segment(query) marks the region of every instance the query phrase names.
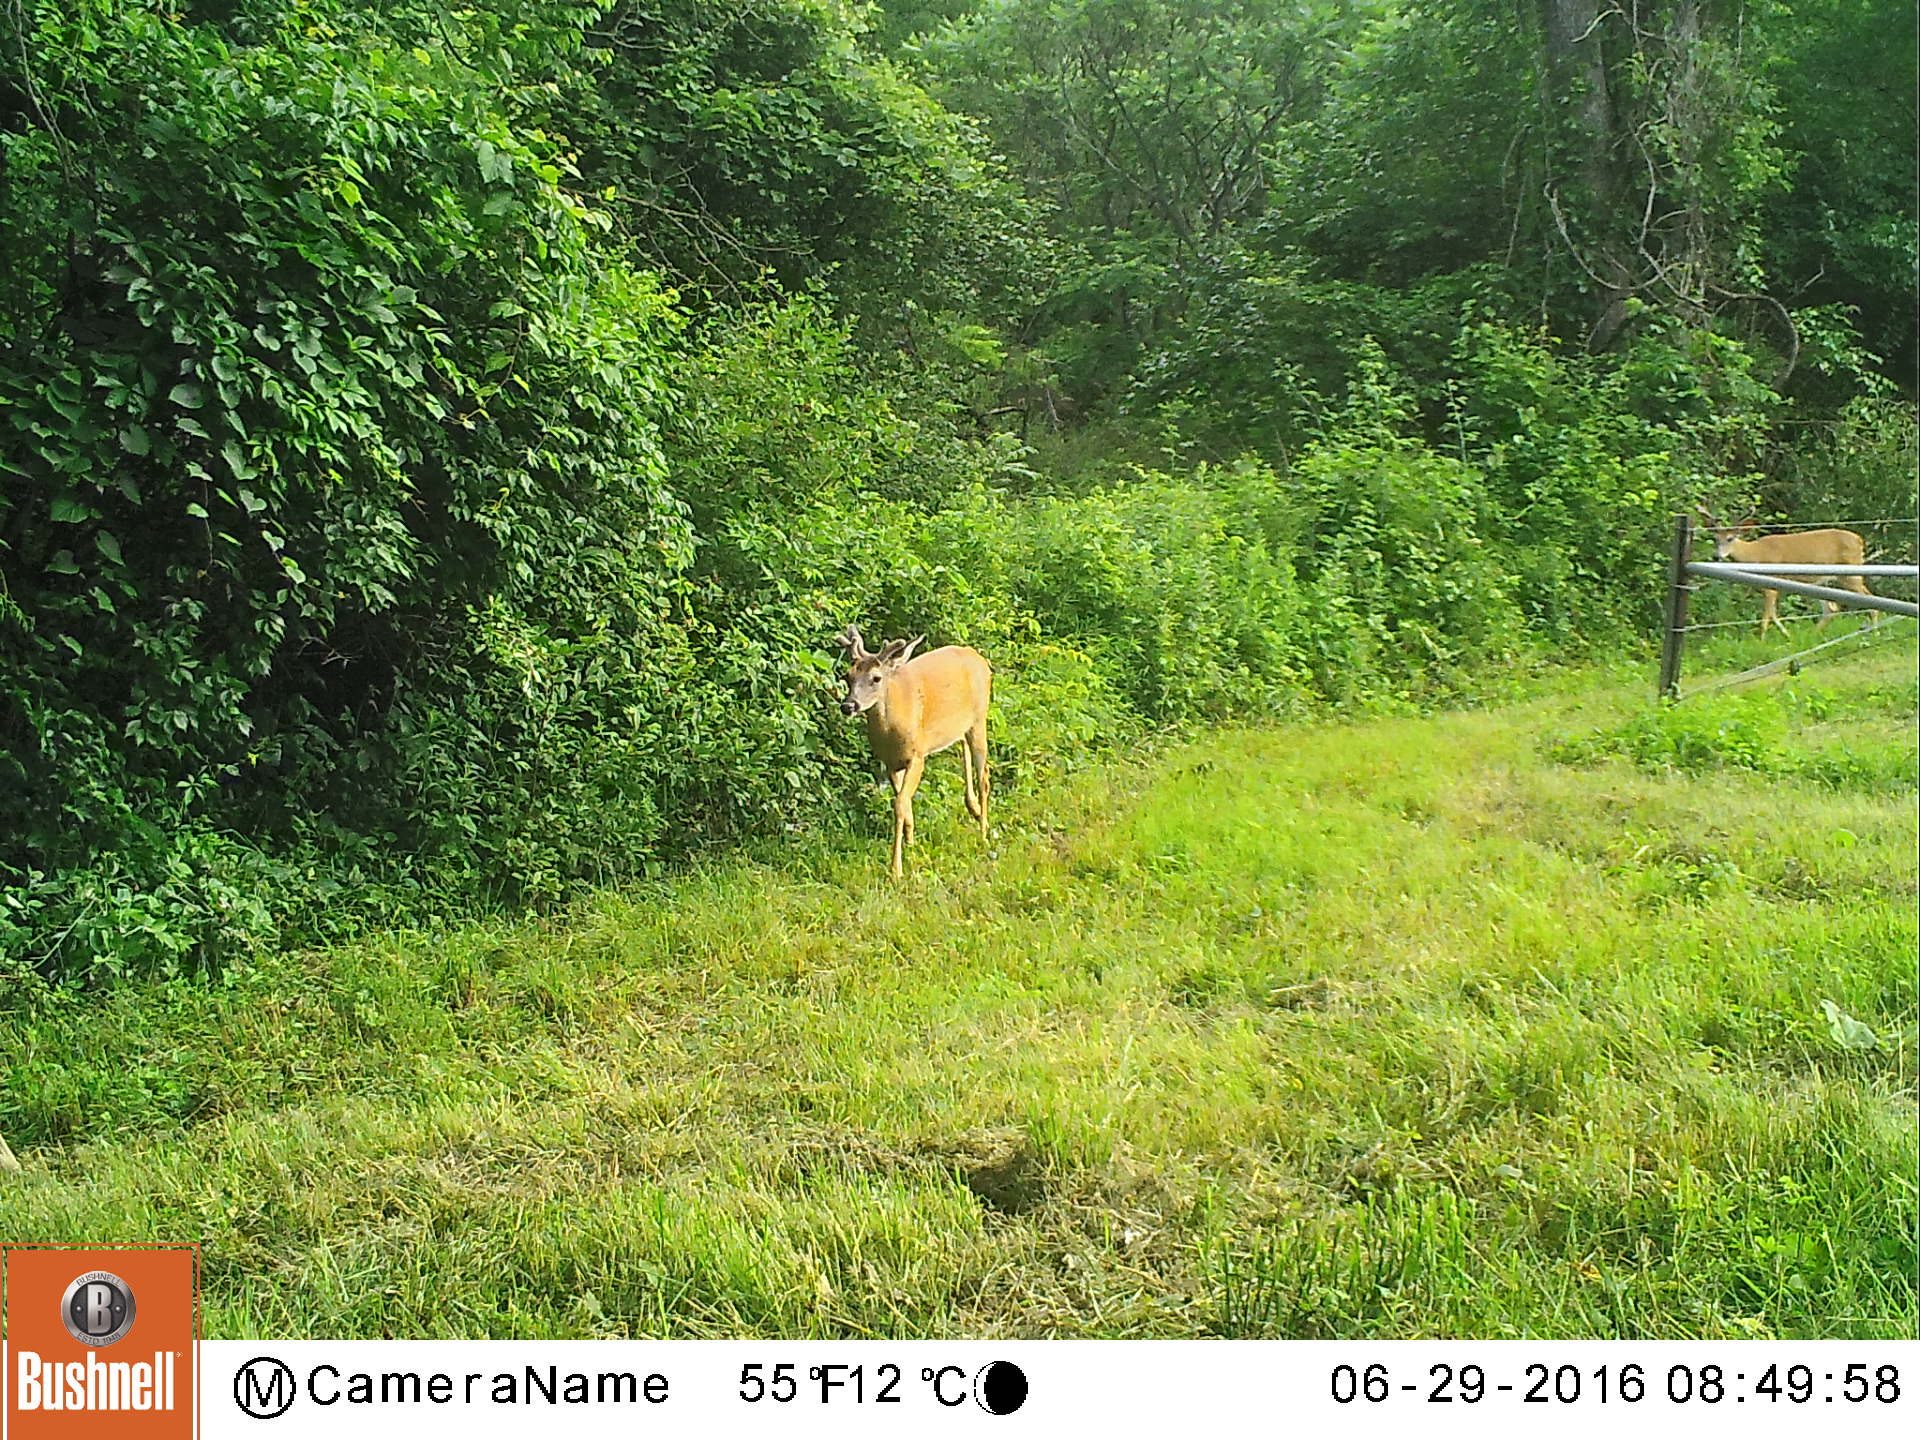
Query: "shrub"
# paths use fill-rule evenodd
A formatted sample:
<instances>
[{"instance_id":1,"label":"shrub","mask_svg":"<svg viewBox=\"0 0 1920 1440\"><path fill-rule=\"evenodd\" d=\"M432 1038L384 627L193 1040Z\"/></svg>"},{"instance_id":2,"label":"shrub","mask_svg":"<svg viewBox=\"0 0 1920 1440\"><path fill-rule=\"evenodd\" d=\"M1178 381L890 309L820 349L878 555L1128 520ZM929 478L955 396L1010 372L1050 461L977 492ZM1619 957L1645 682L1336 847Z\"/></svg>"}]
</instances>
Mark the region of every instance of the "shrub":
<instances>
[{"instance_id":1,"label":"shrub","mask_svg":"<svg viewBox=\"0 0 1920 1440\"><path fill-rule=\"evenodd\" d=\"M1915 553L1916 475L1920 473L1920 454L1912 405L1895 399L1867 397L1850 401L1830 423L1808 425L1803 442L1782 454L1778 473L1760 498L1765 507L1799 524L1847 524L1863 535L1872 560L1890 564L1910 560Z\"/></svg>"},{"instance_id":2,"label":"shrub","mask_svg":"<svg viewBox=\"0 0 1920 1440\"><path fill-rule=\"evenodd\" d=\"M89 185L76 191L62 137L43 127L5 135L10 201L0 218L0 576L0 875L49 887L45 916L123 914L131 964L181 954L218 932L213 839L235 825L267 840L305 810L429 856L453 843L487 847L496 877L583 867L583 853L540 856L573 755L618 756L605 744L667 633L689 555L685 513L666 489L656 424L673 315L660 288L596 247L599 219L565 190L566 160L553 137L514 130L500 100L456 58L377 44L298 18L256 24L258 43L241 46L136 0L35 8L26 44L45 103L85 122ZM540 664L518 672L475 616L527 636ZM62 955L80 943L95 919L74 919ZM645 792L601 766L602 789Z\"/></svg>"}]
</instances>

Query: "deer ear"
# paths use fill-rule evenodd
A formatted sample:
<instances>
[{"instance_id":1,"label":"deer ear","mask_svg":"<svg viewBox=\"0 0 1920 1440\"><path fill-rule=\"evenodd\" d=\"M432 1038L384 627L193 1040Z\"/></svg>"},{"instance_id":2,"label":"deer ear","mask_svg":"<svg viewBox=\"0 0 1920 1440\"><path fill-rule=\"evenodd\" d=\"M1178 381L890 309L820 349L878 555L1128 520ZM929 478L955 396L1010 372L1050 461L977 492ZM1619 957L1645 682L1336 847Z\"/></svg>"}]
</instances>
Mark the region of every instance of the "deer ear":
<instances>
[{"instance_id":1,"label":"deer ear","mask_svg":"<svg viewBox=\"0 0 1920 1440\"><path fill-rule=\"evenodd\" d=\"M925 641L924 634L904 643L900 658L904 660L911 657L914 650Z\"/></svg>"},{"instance_id":2,"label":"deer ear","mask_svg":"<svg viewBox=\"0 0 1920 1440\"><path fill-rule=\"evenodd\" d=\"M879 658L882 663L891 663L900 660L904 655L910 643L900 638L886 642L879 654Z\"/></svg>"}]
</instances>

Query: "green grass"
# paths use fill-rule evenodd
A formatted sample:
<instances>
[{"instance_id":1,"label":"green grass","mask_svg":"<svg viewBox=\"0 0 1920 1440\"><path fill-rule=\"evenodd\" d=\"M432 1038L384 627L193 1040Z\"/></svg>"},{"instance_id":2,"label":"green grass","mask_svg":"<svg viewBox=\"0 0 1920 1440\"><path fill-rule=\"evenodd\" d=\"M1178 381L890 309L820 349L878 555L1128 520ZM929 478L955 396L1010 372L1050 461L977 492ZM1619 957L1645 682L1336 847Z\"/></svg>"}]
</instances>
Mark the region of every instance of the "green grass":
<instances>
[{"instance_id":1,"label":"green grass","mask_svg":"<svg viewBox=\"0 0 1920 1440\"><path fill-rule=\"evenodd\" d=\"M587 904L554 923L387 936L321 953L271 955L221 980L134 984L0 1013L0 1123L25 1171L0 1177L0 1237L18 1241L203 1240L211 1336L1909 1336L1915 1331L1915 659L1909 639L1723 700L1725 725L1649 712L1647 673L1561 677L1498 709L1227 733L1117 759L1005 798L990 851L963 828L956 766L931 766L910 880L890 885L877 789L857 833L815 834Z\"/></svg>"}]
</instances>

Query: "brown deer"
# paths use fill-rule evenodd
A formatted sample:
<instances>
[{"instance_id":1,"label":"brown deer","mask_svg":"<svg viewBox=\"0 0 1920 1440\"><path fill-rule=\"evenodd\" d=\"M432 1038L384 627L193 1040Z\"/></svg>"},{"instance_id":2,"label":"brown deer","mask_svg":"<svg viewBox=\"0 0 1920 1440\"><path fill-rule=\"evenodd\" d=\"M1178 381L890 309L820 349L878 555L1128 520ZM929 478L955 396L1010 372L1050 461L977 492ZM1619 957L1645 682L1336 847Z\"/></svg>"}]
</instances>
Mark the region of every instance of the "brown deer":
<instances>
[{"instance_id":1,"label":"brown deer","mask_svg":"<svg viewBox=\"0 0 1920 1440\"><path fill-rule=\"evenodd\" d=\"M968 647L948 646L912 658L923 638L887 641L878 653L868 651L856 627L850 625L837 639L850 660L842 709L845 715L865 714L870 746L892 785L894 824L891 872L896 879L904 876L903 853L914 837L913 800L929 756L964 741L966 773L965 805L986 838L988 827L989 770L986 732L992 669L983 657Z\"/></svg>"},{"instance_id":2,"label":"brown deer","mask_svg":"<svg viewBox=\"0 0 1920 1440\"><path fill-rule=\"evenodd\" d=\"M1755 537L1756 525L1751 518L1732 525L1722 525L1704 510L1698 512L1714 537L1715 559L1758 568L1770 564L1822 564L1855 566L1864 564L1865 547L1861 536L1851 530L1828 528ZM1806 574L1790 577L1808 583L1836 585L1863 595L1871 594L1863 578L1856 575L1829 577ZM1779 590L1765 589L1760 634L1764 637L1770 624L1786 632L1777 612ZM1823 610L1816 628L1823 630L1834 614L1842 608L1837 602L1822 600ZM1877 612L1868 611L1869 625L1877 623Z\"/></svg>"}]
</instances>

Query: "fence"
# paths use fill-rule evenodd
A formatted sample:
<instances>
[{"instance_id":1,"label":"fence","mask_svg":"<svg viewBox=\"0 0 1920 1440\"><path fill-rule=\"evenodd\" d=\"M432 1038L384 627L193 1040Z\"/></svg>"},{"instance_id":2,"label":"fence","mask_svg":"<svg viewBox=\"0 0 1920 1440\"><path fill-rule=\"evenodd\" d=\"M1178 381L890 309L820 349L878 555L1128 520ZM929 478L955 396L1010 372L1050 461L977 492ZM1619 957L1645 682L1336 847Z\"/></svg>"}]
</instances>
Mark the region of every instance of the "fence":
<instances>
[{"instance_id":1,"label":"fence","mask_svg":"<svg viewBox=\"0 0 1920 1440\"><path fill-rule=\"evenodd\" d=\"M1910 579L1920 578L1920 565L1697 562L1690 559L1694 533L1690 514L1676 514L1670 564L1659 696L1677 701L1685 635L1729 625L1747 625L1749 621L1688 624L1688 597L1698 586L1688 581L1690 576L1803 595L1841 606L1920 619L1920 604L1892 598L1808 583L1791 576L1894 576ZM1719 688L1795 667L1809 656L1856 639L1858 634L1841 636L1720 679L1689 693ZM1912 520L1844 522L1855 525L1914 524Z\"/></svg>"}]
</instances>

